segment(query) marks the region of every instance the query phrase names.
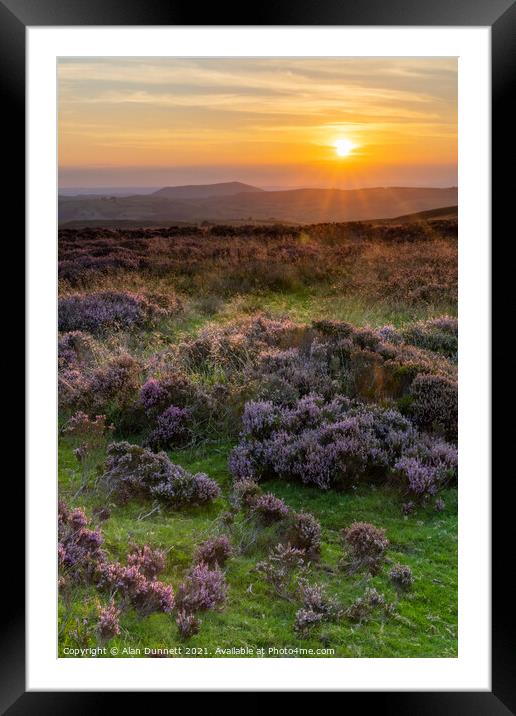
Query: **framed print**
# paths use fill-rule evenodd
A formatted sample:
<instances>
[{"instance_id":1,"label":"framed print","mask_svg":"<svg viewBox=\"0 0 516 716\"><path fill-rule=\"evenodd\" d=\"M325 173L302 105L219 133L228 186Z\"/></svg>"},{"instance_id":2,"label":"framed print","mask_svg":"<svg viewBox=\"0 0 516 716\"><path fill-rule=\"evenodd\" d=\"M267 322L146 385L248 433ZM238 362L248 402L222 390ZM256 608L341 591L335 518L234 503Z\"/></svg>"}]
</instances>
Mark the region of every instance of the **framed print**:
<instances>
[{"instance_id":1,"label":"framed print","mask_svg":"<svg viewBox=\"0 0 516 716\"><path fill-rule=\"evenodd\" d=\"M506 570L506 525L501 504L491 505L491 227L507 220L508 185L490 174L513 141L506 107L516 14L512 3L440 3L286 6L230 18L226 9L194 18L188 9L163 3L33 3L2 0L0 4L7 135L27 157L12 164L10 212L26 219L27 347L26 615L21 594L5 631L4 709L11 714L75 709L78 691L84 710L99 691L343 691L347 698L381 698L405 713L509 713L516 708L503 606L491 588Z\"/></svg>"}]
</instances>

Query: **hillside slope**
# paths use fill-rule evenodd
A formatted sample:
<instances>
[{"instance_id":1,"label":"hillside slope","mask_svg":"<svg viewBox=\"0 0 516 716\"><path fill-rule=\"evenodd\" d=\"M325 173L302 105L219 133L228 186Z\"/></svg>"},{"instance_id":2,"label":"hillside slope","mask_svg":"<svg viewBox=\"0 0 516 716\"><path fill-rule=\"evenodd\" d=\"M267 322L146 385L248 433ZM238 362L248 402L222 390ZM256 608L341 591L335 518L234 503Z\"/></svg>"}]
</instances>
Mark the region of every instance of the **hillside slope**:
<instances>
[{"instance_id":1,"label":"hillside slope","mask_svg":"<svg viewBox=\"0 0 516 716\"><path fill-rule=\"evenodd\" d=\"M228 196L243 193L254 193L263 191L262 189L240 182L227 182L221 183L202 185L190 185L165 187L151 194L153 196L161 198L178 199L202 198L219 196Z\"/></svg>"},{"instance_id":2,"label":"hillside slope","mask_svg":"<svg viewBox=\"0 0 516 716\"><path fill-rule=\"evenodd\" d=\"M457 204L457 188L419 188L392 187L352 190L324 189L305 189L282 191L244 191L231 195L175 198L171 198L160 193L127 197L59 197L59 222L102 220L124 220L161 222L165 224L180 221L184 222L248 220L261 221L286 221L302 223L333 222L397 217L407 214L451 206Z\"/></svg>"}]
</instances>

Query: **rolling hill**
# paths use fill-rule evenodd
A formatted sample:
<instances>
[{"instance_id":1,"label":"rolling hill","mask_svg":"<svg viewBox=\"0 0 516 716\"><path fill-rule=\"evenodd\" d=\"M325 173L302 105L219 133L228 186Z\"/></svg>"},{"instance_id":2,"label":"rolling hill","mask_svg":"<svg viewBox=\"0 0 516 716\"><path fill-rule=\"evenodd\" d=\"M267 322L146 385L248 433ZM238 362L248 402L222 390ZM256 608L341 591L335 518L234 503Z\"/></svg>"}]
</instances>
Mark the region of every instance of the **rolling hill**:
<instances>
[{"instance_id":1,"label":"rolling hill","mask_svg":"<svg viewBox=\"0 0 516 716\"><path fill-rule=\"evenodd\" d=\"M189 199L222 196L229 196L242 193L249 193L262 192L262 189L240 182L227 182L222 183L203 185L195 185L175 186L165 187L151 194L153 197L172 199Z\"/></svg>"},{"instance_id":2,"label":"rolling hill","mask_svg":"<svg viewBox=\"0 0 516 716\"><path fill-rule=\"evenodd\" d=\"M396 187L349 190L331 189L302 189L279 191L266 191L237 182L231 183L182 187L167 187L149 195L93 197L89 196L59 197L59 223L101 221L135 221L168 224L176 222L281 221L300 223L335 222L399 217L403 215L457 205L457 188L418 188Z\"/></svg>"}]
</instances>

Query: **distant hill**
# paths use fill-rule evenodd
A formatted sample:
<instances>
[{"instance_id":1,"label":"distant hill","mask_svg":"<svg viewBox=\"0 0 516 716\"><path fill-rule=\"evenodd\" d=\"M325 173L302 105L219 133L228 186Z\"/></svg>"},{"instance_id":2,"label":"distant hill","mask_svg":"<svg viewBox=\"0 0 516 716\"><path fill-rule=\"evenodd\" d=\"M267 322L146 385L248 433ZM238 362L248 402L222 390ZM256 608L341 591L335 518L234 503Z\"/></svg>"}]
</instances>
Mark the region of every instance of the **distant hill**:
<instances>
[{"instance_id":1,"label":"distant hill","mask_svg":"<svg viewBox=\"0 0 516 716\"><path fill-rule=\"evenodd\" d=\"M225 196L248 192L260 192L264 190L241 182L227 182L221 183L202 185L190 185L165 187L153 193L152 196L171 199L200 198Z\"/></svg>"},{"instance_id":2,"label":"distant hill","mask_svg":"<svg viewBox=\"0 0 516 716\"><path fill-rule=\"evenodd\" d=\"M281 191L265 191L237 182L231 183L185 187L168 187L149 195L138 195L122 197L95 197L89 196L59 197L59 223L88 221L127 221L167 225L176 222L229 222L233 221L310 223L386 219L451 206L457 204L457 188L417 188L397 187L350 190L328 189L301 189ZM188 192L199 190L200 195L193 197ZM168 192L176 192L172 197Z\"/></svg>"}]
</instances>

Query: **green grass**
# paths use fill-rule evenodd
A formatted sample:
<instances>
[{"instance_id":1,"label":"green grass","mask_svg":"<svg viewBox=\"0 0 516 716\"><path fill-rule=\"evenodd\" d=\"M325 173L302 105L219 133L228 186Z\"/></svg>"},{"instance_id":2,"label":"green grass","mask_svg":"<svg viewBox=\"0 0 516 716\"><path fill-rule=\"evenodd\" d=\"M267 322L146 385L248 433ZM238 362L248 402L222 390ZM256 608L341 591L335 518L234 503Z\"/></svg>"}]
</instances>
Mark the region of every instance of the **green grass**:
<instances>
[{"instance_id":1,"label":"green grass","mask_svg":"<svg viewBox=\"0 0 516 716\"><path fill-rule=\"evenodd\" d=\"M315 656L358 657L453 657L457 655L457 544L456 491L450 489L443 495L447 506L442 513L423 508L409 517L402 516L399 495L383 490L367 489L358 494L343 494L279 482L270 482L264 487L283 499L295 510L310 510L321 523L323 534L321 562L313 566L310 581L326 584L329 593L346 606L362 593L366 585L374 586L391 601L397 601L397 616L388 618L375 618L360 625L343 619L317 628L309 639L298 639L293 629L295 614L300 605L277 598L253 568L274 542L273 536L264 531L253 548L232 558L227 566L228 600L223 610L203 614L201 632L186 642L181 642L172 616L159 613L141 619L133 611L125 612L121 618L122 634L108 645L117 648L119 657L145 657L144 648L178 648L177 656L221 656L216 648L246 647L254 650L276 648L313 649L332 648L333 654L309 654ZM216 518L226 509L230 480L226 467L229 445L206 446L171 454L172 459L190 470L206 472L217 480L223 489L223 496L209 507L156 512L142 519L153 507L150 503L134 501L122 506L110 504L111 516L103 525L106 549L113 559L123 559L131 543L146 543L168 550L167 567L162 579L176 587L190 565L196 546L213 531ZM399 600L388 579L388 562L380 574L368 581L361 575L348 576L338 565L342 554L339 531L354 520L365 520L386 528L390 543L388 561L410 565L415 576L414 588ZM83 506L90 515L94 506L104 506L105 500L98 491L92 490L73 497L81 483L70 443L63 438L60 448L60 495L75 506ZM78 589L70 604L60 603L61 626L60 650L78 645L77 622L90 614L97 594L93 586ZM202 654L186 654L187 649L202 648Z\"/></svg>"}]
</instances>

